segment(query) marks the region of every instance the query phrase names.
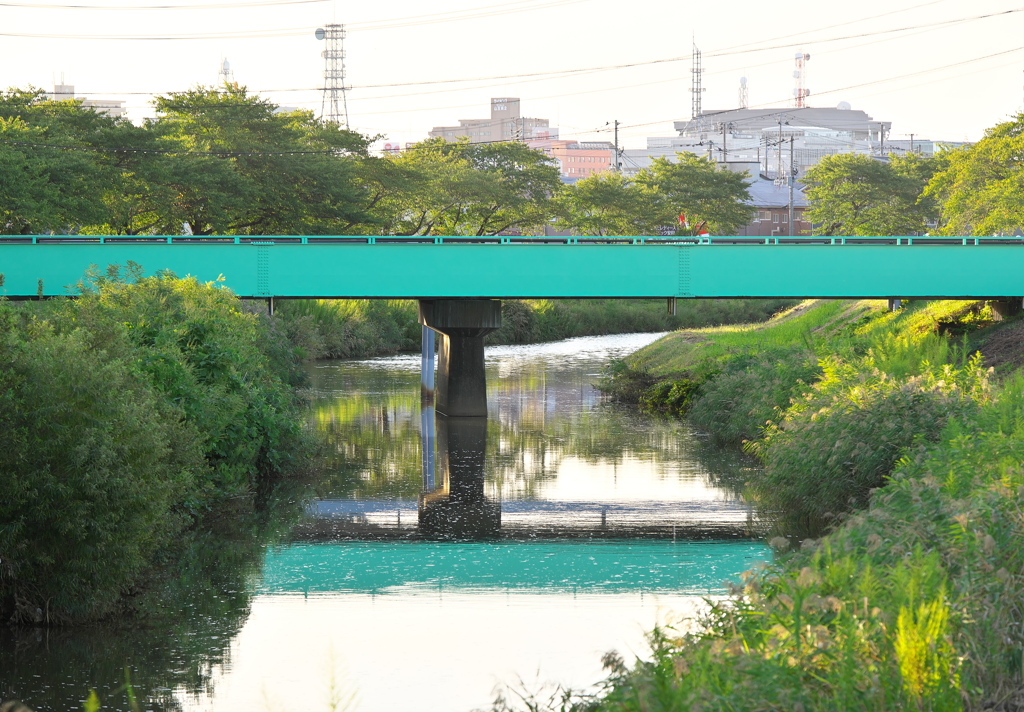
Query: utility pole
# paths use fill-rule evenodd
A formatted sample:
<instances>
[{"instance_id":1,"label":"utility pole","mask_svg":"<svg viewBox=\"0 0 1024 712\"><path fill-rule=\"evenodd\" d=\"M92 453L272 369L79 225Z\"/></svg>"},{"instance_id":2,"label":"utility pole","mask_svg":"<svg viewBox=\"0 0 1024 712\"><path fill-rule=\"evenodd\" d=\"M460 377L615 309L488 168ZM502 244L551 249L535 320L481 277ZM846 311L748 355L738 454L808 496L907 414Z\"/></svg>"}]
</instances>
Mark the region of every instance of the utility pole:
<instances>
[{"instance_id":1,"label":"utility pole","mask_svg":"<svg viewBox=\"0 0 1024 712\"><path fill-rule=\"evenodd\" d=\"M778 181L782 176L782 145L783 141L782 134L782 116L780 113L778 120L779 131L778 134L777 163L776 185L778 185Z\"/></svg>"},{"instance_id":2,"label":"utility pole","mask_svg":"<svg viewBox=\"0 0 1024 712\"><path fill-rule=\"evenodd\" d=\"M620 158L618 134L619 121L616 119L614 122L614 164L616 173L621 172Z\"/></svg>"},{"instance_id":3,"label":"utility pole","mask_svg":"<svg viewBox=\"0 0 1024 712\"><path fill-rule=\"evenodd\" d=\"M796 170L794 160L794 137L790 136L789 140L790 148L790 160L789 173L787 179L789 190L788 218L789 228L789 236L795 236L794 219L794 187Z\"/></svg>"},{"instance_id":4,"label":"utility pole","mask_svg":"<svg viewBox=\"0 0 1024 712\"><path fill-rule=\"evenodd\" d=\"M723 139L722 146L722 162L725 163L727 162L727 146L726 142L727 132L727 125L724 121L722 124L722 135Z\"/></svg>"},{"instance_id":5,"label":"utility pole","mask_svg":"<svg viewBox=\"0 0 1024 712\"><path fill-rule=\"evenodd\" d=\"M910 135L910 148L909 153L913 153L914 151L914 135L912 132Z\"/></svg>"}]
</instances>

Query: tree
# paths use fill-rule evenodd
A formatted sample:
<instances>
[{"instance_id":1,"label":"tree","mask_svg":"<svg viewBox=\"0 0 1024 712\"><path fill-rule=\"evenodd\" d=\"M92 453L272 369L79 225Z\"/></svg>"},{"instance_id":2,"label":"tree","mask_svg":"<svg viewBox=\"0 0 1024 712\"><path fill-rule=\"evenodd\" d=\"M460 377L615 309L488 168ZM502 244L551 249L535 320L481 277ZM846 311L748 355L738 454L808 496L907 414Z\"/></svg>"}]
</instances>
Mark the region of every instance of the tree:
<instances>
[{"instance_id":1,"label":"tree","mask_svg":"<svg viewBox=\"0 0 1024 712\"><path fill-rule=\"evenodd\" d=\"M1012 119L989 129L977 144L944 152L940 156L943 164L927 185L925 195L936 202L939 208L938 234L969 236L1013 234L1024 226L1024 114L1019 114Z\"/></svg>"},{"instance_id":2,"label":"tree","mask_svg":"<svg viewBox=\"0 0 1024 712\"><path fill-rule=\"evenodd\" d=\"M657 193L650 187L639 185L620 173L605 172L588 176L563 189L555 201L557 225L560 229L568 229L582 235L599 236L625 236L655 234L658 227Z\"/></svg>"},{"instance_id":3,"label":"tree","mask_svg":"<svg viewBox=\"0 0 1024 712\"><path fill-rule=\"evenodd\" d=\"M101 152L94 150L94 140L115 128L115 120L83 107L76 101L52 102L39 90L9 90L0 93L0 233L23 234L50 232L77 232L82 225L103 221L107 212L100 196L111 174Z\"/></svg>"},{"instance_id":4,"label":"tree","mask_svg":"<svg viewBox=\"0 0 1024 712\"><path fill-rule=\"evenodd\" d=\"M749 174L735 172L719 166L709 159L680 151L675 162L662 158L655 159L650 166L636 174L636 183L657 195L652 216L653 224L664 227L677 225L678 215L685 214L692 225L706 221L711 234L727 235L734 234L750 222L753 213L748 188Z\"/></svg>"},{"instance_id":5,"label":"tree","mask_svg":"<svg viewBox=\"0 0 1024 712\"><path fill-rule=\"evenodd\" d=\"M908 235L925 230L927 205L918 202L924 185L925 168L915 158L895 159L885 162L860 154L839 154L826 157L806 172L804 180L810 205L805 218L820 225L813 231L819 235L848 235L855 236Z\"/></svg>"},{"instance_id":6,"label":"tree","mask_svg":"<svg viewBox=\"0 0 1024 712\"><path fill-rule=\"evenodd\" d=\"M493 235L514 227L523 231L534 230L546 221L550 212L550 199L561 187L558 171L547 156L520 143L469 144L466 140L452 143L436 138L419 143L395 157L385 159L390 165L376 165L368 172L370 191L375 197L374 209L378 223L386 233L404 235Z\"/></svg>"},{"instance_id":7,"label":"tree","mask_svg":"<svg viewBox=\"0 0 1024 712\"><path fill-rule=\"evenodd\" d=\"M201 87L157 98L154 103L160 116L150 127L174 158L165 180L172 189L170 203L161 207L162 229L174 233L184 223L193 234L233 233L250 234L325 234L341 232L363 219L361 207L366 201L355 179L355 158L366 154L369 138L314 118L311 112L280 113L272 102L248 94L246 88L226 85L222 90Z\"/></svg>"}]
</instances>

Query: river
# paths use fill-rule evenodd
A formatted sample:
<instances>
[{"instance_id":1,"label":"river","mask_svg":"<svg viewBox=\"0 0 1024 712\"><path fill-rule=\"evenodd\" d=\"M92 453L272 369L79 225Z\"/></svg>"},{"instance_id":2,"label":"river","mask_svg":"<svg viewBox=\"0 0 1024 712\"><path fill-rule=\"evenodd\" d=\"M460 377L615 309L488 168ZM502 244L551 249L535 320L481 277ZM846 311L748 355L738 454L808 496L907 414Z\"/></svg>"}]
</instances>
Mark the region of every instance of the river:
<instances>
[{"instance_id":1,"label":"river","mask_svg":"<svg viewBox=\"0 0 1024 712\"><path fill-rule=\"evenodd\" d=\"M256 513L209 547L197 546L194 567L199 572L213 557L225 571L182 576L178 615L145 625L106 626L72 631L23 631L0 638L0 683L40 709L72 710L91 688L98 688L106 710L132 709L123 684L127 673L144 709L240 711L331 710L447 712L489 708L496 694L552 690L557 684L584 690L602 678L601 656L616 649L627 661L646 654L645 632L658 623L682 626L731 580L769 556L750 508L735 491L749 463L736 452L716 450L681 422L648 417L606 402L594 385L607 362L651 342L657 334L579 338L550 344L487 348L489 418L447 419L420 408L418 355L310 365L314 394L311 423L328 449L322 475L311 491L278 507L291 514L277 517Z\"/></svg>"}]
</instances>

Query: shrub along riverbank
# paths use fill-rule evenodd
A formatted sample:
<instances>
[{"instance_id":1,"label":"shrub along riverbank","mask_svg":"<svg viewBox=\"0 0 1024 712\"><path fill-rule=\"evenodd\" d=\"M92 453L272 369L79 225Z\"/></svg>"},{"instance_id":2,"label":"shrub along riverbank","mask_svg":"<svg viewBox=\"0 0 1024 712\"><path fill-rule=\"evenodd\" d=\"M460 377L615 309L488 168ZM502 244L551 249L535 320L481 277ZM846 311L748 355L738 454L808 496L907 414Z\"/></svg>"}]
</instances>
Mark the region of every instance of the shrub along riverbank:
<instances>
[{"instance_id":1,"label":"shrub along riverbank","mask_svg":"<svg viewBox=\"0 0 1024 712\"><path fill-rule=\"evenodd\" d=\"M1024 321L989 325L990 311L973 302L913 303L895 314L884 310L884 302L833 302L806 303L789 315L760 326L675 333L619 364L612 388L655 409L684 414L722 441L743 442L765 465L748 484L751 497L779 518L781 530L805 535L773 540L781 553L776 562L751 575L730 600L713 606L692 633L663 628L654 633L655 659L632 667L614 666L601 700L580 701L577 708L609 710L930 710L1019 709L1024 702L1024 553L1019 544L1024 538L1024 377L1001 364L1013 343L1024 345ZM827 530L821 539L805 538L809 529ZM964 339L952 340L938 333L964 333ZM986 369L985 352L997 370Z\"/></svg>"},{"instance_id":2,"label":"shrub along riverbank","mask_svg":"<svg viewBox=\"0 0 1024 712\"><path fill-rule=\"evenodd\" d=\"M677 329L761 321L793 304L793 300L681 300L675 316L666 313L664 300L589 299L585 300L502 300L502 327L485 338L487 344L537 343L579 336L666 331ZM287 300L279 303L276 319L306 359L362 357L418 350L422 331L417 320L417 303L409 300Z\"/></svg>"},{"instance_id":3,"label":"shrub along riverbank","mask_svg":"<svg viewBox=\"0 0 1024 712\"><path fill-rule=\"evenodd\" d=\"M178 544L206 517L214 516L228 506L236 510L275 478L295 470L298 456L307 448L300 412L292 390L298 372L290 344L226 290L169 275L141 279L132 268L123 276L115 268L82 282L82 297L22 304L0 303L0 621L49 624L96 619L127 609L126 600L168 569L181 553Z\"/></svg>"}]
</instances>

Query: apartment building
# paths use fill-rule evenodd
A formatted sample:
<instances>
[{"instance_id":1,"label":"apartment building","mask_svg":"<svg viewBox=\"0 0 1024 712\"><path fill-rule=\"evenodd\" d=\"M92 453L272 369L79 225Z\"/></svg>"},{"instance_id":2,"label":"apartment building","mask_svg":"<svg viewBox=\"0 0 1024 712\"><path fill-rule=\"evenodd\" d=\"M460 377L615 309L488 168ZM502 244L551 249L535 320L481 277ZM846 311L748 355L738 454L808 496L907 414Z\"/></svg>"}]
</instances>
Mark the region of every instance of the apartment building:
<instances>
[{"instance_id":1,"label":"apartment building","mask_svg":"<svg viewBox=\"0 0 1024 712\"><path fill-rule=\"evenodd\" d=\"M435 127L427 134L432 138L443 138L451 142L465 137L471 143L484 143L506 141L557 138L557 130L550 127L548 119L524 117L521 114L521 103L519 98L499 97L490 99L490 117L483 119L459 119L459 126L445 126Z\"/></svg>"},{"instance_id":2,"label":"apartment building","mask_svg":"<svg viewBox=\"0 0 1024 712\"><path fill-rule=\"evenodd\" d=\"M614 169L614 146L609 142L591 142L551 139L527 140L529 147L542 151L557 162L561 174L565 177L578 179Z\"/></svg>"}]
</instances>

